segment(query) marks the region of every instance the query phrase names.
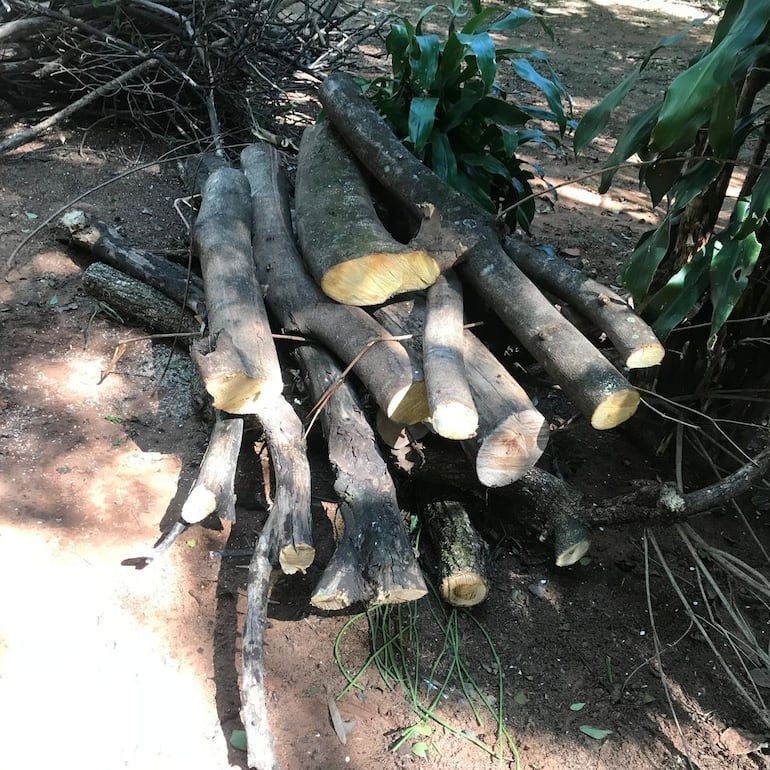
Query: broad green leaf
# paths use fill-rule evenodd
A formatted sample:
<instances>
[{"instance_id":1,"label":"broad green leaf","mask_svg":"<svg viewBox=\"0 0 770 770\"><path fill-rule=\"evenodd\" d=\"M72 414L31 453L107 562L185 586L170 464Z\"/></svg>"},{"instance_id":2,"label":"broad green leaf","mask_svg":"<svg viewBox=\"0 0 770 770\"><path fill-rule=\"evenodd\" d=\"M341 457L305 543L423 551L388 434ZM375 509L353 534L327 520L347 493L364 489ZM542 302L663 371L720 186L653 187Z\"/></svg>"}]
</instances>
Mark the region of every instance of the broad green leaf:
<instances>
[{"instance_id":1,"label":"broad green leaf","mask_svg":"<svg viewBox=\"0 0 770 770\"><path fill-rule=\"evenodd\" d=\"M523 8L516 8L501 19L488 27L488 31L511 31L534 19L548 36L551 40L555 39L553 31L542 16L538 14L534 14Z\"/></svg>"},{"instance_id":2,"label":"broad green leaf","mask_svg":"<svg viewBox=\"0 0 770 770\"><path fill-rule=\"evenodd\" d=\"M413 34L405 24L392 23L385 41L386 51L391 57L391 65L394 76L397 80L403 77L406 73L409 58L408 53Z\"/></svg>"},{"instance_id":3,"label":"broad green leaf","mask_svg":"<svg viewBox=\"0 0 770 770\"><path fill-rule=\"evenodd\" d=\"M613 110L617 108L627 95L638 79L640 74L637 70L629 75L605 97L600 103L589 109L580 121L575 132L573 144L576 155L594 139L605 127Z\"/></svg>"},{"instance_id":4,"label":"broad green leaf","mask_svg":"<svg viewBox=\"0 0 770 770\"><path fill-rule=\"evenodd\" d=\"M463 27L462 31L466 33L471 33L477 31L511 31L527 23L535 18L535 14L523 8L517 8L495 21L487 23L490 19L500 16L500 8L492 6L486 9L482 13L475 16Z\"/></svg>"},{"instance_id":5,"label":"broad green leaf","mask_svg":"<svg viewBox=\"0 0 770 770\"><path fill-rule=\"evenodd\" d=\"M740 13L745 3L745 0L728 0L721 17L717 25L709 50L712 50L718 46L729 32Z\"/></svg>"},{"instance_id":6,"label":"broad green leaf","mask_svg":"<svg viewBox=\"0 0 770 770\"><path fill-rule=\"evenodd\" d=\"M738 98L732 80L728 80L719 90L711 110L711 120L709 120L709 143L717 156L726 157L730 149L735 131L735 110Z\"/></svg>"},{"instance_id":7,"label":"broad green leaf","mask_svg":"<svg viewBox=\"0 0 770 770\"><path fill-rule=\"evenodd\" d=\"M587 725L581 725L579 728L581 732L594 739L598 740L602 740L611 734L612 734L612 731L598 728Z\"/></svg>"},{"instance_id":8,"label":"broad green leaf","mask_svg":"<svg viewBox=\"0 0 770 770\"><path fill-rule=\"evenodd\" d=\"M493 123L501 126L516 127L522 127L529 121L530 117L528 114L515 105L497 98L490 96L486 96L479 100L474 113L487 119Z\"/></svg>"},{"instance_id":9,"label":"broad green leaf","mask_svg":"<svg viewBox=\"0 0 770 770\"><path fill-rule=\"evenodd\" d=\"M458 162L465 165L483 169L490 174L500 176L504 178L509 179L511 175L510 171L506 165L492 155L479 153L476 154L466 153L457 156Z\"/></svg>"},{"instance_id":10,"label":"broad green leaf","mask_svg":"<svg viewBox=\"0 0 770 770\"><path fill-rule=\"evenodd\" d=\"M489 19L499 16L500 12L499 8L493 6L487 8L476 14L461 28L461 32L465 34L472 34L478 31L487 31L489 27L486 23Z\"/></svg>"},{"instance_id":11,"label":"broad green leaf","mask_svg":"<svg viewBox=\"0 0 770 770\"><path fill-rule=\"evenodd\" d=\"M233 730L230 737L230 745L235 749L241 751L247 751L246 734L244 730Z\"/></svg>"},{"instance_id":12,"label":"broad green leaf","mask_svg":"<svg viewBox=\"0 0 770 770\"><path fill-rule=\"evenodd\" d=\"M742 224L737 230L734 237L741 240L751 233L754 233L766 217L770 208L770 161L768 161L760 175L752 186L749 206Z\"/></svg>"},{"instance_id":13,"label":"broad green leaf","mask_svg":"<svg viewBox=\"0 0 770 770\"><path fill-rule=\"evenodd\" d=\"M630 156L643 150L648 142L649 134L657 119L661 105L655 105L631 118L619 138L611 154L605 163L605 171L602 175L599 190L602 194L607 192L617 171L616 166L625 162Z\"/></svg>"},{"instance_id":14,"label":"broad green leaf","mask_svg":"<svg viewBox=\"0 0 770 770\"><path fill-rule=\"evenodd\" d=\"M413 145L413 151L416 156L421 158L424 149L430 137L434 127L436 110L439 100L435 97L415 97L411 103L409 112L407 140Z\"/></svg>"},{"instance_id":15,"label":"broad green leaf","mask_svg":"<svg viewBox=\"0 0 770 770\"><path fill-rule=\"evenodd\" d=\"M422 23L427 16L432 12L436 5L428 5L421 11L418 17L415 27L415 35L422 35Z\"/></svg>"},{"instance_id":16,"label":"broad green leaf","mask_svg":"<svg viewBox=\"0 0 770 770\"><path fill-rule=\"evenodd\" d=\"M734 228L728 228L723 240L716 238L711 262L710 279L710 295L713 308L711 326L708 347L713 347L717 333L726 321L746 288L749 276L754 268L761 249L761 245L753 232L741 240L735 239L730 231ZM746 214L749 204L739 202L735 212L738 217Z\"/></svg>"},{"instance_id":17,"label":"broad green leaf","mask_svg":"<svg viewBox=\"0 0 770 770\"><path fill-rule=\"evenodd\" d=\"M413 82L424 91L429 91L434 84L438 68L440 49L440 41L437 35L416 35L413 39L410 49L409 62Z\"/></svg>"},{"instance_id":18,"label":"broad green leaf","mask_svg":"<svg viewBox=\"0 0 770 770\"><path fill-rule=\"evenodd\" d=\"M571 711L576 711L574 712L580 711L586 706L585 702L575 702L577 703L572 703L569 707Z\"/></svg>"},{"instance_id":19,"label":"broad green leaf","mask_svg":"<svg viewBox=\"0 0 770 770\"><path fill-rule=\"evenodd\" d=\"M494 213L495 207L488 193L481 187L479 183L475 180L461 168L458 167L458 174L450 181L453 187L481 206L484 210Z\"/></svg>"},{"instance_id":20,"label":"broad green leaf","mask_svg":"<svg viewBox=\"0 0 770 770\"><path fill-rule=\"evenodd\" d=\"M703 113L708 113L713 102L722 86L731 80L736 59L743 49L749 46L759 37L770 20L770 3L760 2L746 2L730 29L718 45L674 80L666 91L658 122L651 133L651 145L660 152L670 147L682 136L682 124Z\"/></svg>"},{"instance_id":21,"label":"broad green leaf","mask_svg":"<svg viewBox=\"0 0 770 770\"><path fill-rule=\"evenodd\" d=\"M677 181L684 165L685 159L662 158L654 163L644 168L640 174L640 181L644 182L650 191L652 206L656 207Z\"/></svg>"},{"instance_id":22,"label":"broad green leaf","mask_svg":"<svg viewBox=\"0 0 770 770\"><path fill-rule=\"evenodd\" d=\"M461 125L484 97L485 91L483 84L478 80L474 80L465 84L462 88L460 97L447 111L441 123L442 129L448 133L457 127Z\"/></svg>"},{"instance_id":23,"label":"broad green leaf","mask_svg":"<svg viewBox=\"0 0 770 770\"><path fill-rule=\"evenodd\" d=\"M429 749L429 747L427 743L421 741L414 744L411 750L414 755L418 757L423 758L427 757Z\"/></svg>"},{"instance_id":24,"label":"broad green leaf","mask_svg":"<svg viewBox=\"0 0 770 770\"><path fill-rule=\"evenodd\" d=\"M465 45L472 53L476 60L476 64L482 77L482 81L487 91L491 88L497 72L496 53L495 45L491 37L486 33L480 33L469 35L461 33L457 35L459 41Z\"/></svg>"},{"instance_id":25,"label":"broad green leaf","mask_svg":"<svg viewBox=\"0 0 770 770\"><path fill-rule=\"evenodd\" d=\"M430 148L431 156L430 165L433 170L439 177L452 184L457 175L457 164L455 156L450 143L445 133L434 129L431 139Z\"/></svg>"},{"instance_id":26,"label":"broad green leaf","mask_svg":"<svg viewBox=\"0 0 770 770\"><path fill-rule=\"evenodd\" d=\"M644 317L650 321L653 329L660 340L665 341L669 334L695 307L709 287L709 269L710 259L705 249L700 249L690 262L685 265L670 279L666 285L653 296L644 311Z\"/></svg>"},{"instance_id":27,"label":"broad green leaf","mask_svg":"<svg viewBox=\"0 0 770 770\"><path fill-rule=\"evenodd\" d=\"M702 25L710 19L710 15L691 21L688 25L678 32L672 35L661 37L650 50L645 58L639 68L640 72L644 70L654 55L656 53L663 48L675 45L687 36L691 30Z\"/></svg>"},{"instance_id":28,"label":"broad green leaf","mask_svg":"<svg viewBox=\"0 0 770 770\"><path fill-rule=\"evenodd\" d=\"M622 272L622 280L631 293L636 303L640 304L646 295L655 273L668 248L670 237L670 219L667 217L656 230L645 233L640 240Z\"/></svg>"},{"instance_id":29,"label":"broad green leaf","mask_svg":"<svg viewBox=\"0 0 770 770\"><path fill-rule=\"evenodd\" d=\"M670 196L673 200L672 213L682 211L693 199L706 190L716 177L724 164L717 161L703 160L690 170L684 173L679 180L670 190Z\"/></svg>"},{"instance_id":30,"label":"broad green leaf","mask_svg":"<svg viewBox=\"0 0 770 770\"><path fill-rule=\"evenodd\" d=\"M429 736L432 734L432 730L431 725L426 722L422 722L413 726L412 731L413 734L423 736Z\"/></svg>"},{"instance_id":31,"label":"broad green leaf","mask_svg":"<svg viewBox=\"0 0 770 770\"><path fill-rule=\"evenodd\" d=\"M555 116L558 125L562 134L566 131L566 117L564 113L561 98L561 91L553 81L539 74L528 61L524 59L515 59L510 62L512 68L518 77L526 81L531 83L541 90L545 96L548 104Z\"/></svg>"},{"instance_id":32,"label":"broad green leaf","mask_svg":"<svg viewBox=\"0 0 770 770\"><path fill-rule=\"evenodd\" d=\"M460 67L465 54L465 47L459 40L456 33L450 32L442 49L436 86L438 91L445 93L459 83Z\"/></svg>"}]
</instances>

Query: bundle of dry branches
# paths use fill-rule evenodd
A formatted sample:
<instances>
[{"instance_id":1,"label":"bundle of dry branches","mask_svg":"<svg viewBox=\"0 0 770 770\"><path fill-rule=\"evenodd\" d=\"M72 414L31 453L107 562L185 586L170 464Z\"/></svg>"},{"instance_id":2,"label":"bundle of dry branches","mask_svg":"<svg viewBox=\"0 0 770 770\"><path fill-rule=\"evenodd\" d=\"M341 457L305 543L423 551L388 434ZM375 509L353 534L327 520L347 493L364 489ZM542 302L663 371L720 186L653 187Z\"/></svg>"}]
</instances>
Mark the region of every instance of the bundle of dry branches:
<instances>
[{"instance_id":1,"label":"bundle of dry branches","mask_svg":"<svg viewBox=\"0 0 770 770\"><path fill-rule=\"evenodd\" d=\"M363 4L353 5L336 0L301 0L290 4L259 0L234 0L226 3L184 0L149 0L90 2L7 0L0 5L0 94L17 108L39 110L42 104L56 112L45 128L81 109L129 118L155 134L221 147L222 136L243 131L273 143L291 141L291 125L307 123L312 105L307 93L315 88L319 76L345 63L359 42L373 33L372 16L363 13ZM0 143L0 152L20 145L7 140Z\"/></svg>"}]
</instances>

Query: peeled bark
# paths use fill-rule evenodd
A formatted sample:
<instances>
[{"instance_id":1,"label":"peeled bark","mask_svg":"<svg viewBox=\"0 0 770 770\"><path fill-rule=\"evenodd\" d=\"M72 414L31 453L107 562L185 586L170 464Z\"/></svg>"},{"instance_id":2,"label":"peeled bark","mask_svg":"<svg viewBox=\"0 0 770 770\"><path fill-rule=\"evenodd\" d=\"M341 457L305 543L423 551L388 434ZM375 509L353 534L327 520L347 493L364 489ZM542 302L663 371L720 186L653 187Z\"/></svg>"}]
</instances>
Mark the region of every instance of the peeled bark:
<instances>
[{"instance_id":1,"label":"peeled bark","mask_svg":"<svg viewBox=\"0 0 770 770\"><path fill-rule=\"evenodd\" d=\"M193 248L201 263L209 322L209 337L195 345L192 356L201 373L206 388L213 399L215 408L234 414L254 414L260 397L272 401L283 389L280 368L259 286L256 278L251 251L251 207L249 185L242 172L223 167L214 172L205 183L201 208L193 229Z\"/></svg>"},{"instance_id":2,"label":"peeled bark","mask_svg":"<svg viewBox=\"0 0 770 770\"><path fill-rule=\"evenodd\" d=\"M599 351L555 310L532 282L514 265L501 246L493 218L470 200L450 187L406 150L376 112L352 78L336 72L324 82L320 94L322 103L334 125L356 155L375 177L413 214L425 213L426 207L435 206L440 216L431 218L432 227L423 229L413 241L429 250L428 242L442 242L442 254L466 257L459 269L461 277L470 282L522 344L544 367L596 429L609 429L630 418L639 406L639 394Z\"/></svg>"},{"instance_id":3,"label":"peeled bark","mask_svg":"<svg viewBox=\"0 0 770 770\"><path fill-rule=\"evenodd\" d=\"M609 288L590 278L555 255L528 246L520 241L508 238L504 247L507 253L528 277L553 293L595 324L598 329L606 333L628 368L644 368L659 365L665 354L665 349L652 330L634 311L621 296Z\"/></svg>"},{"instance_id":4,"label":"peeled bark","mask_svg":"<svg viewBox=\"0 0 770 770\"><path fill-rule=\"evenodd\" d=\"M369 189L357 163L327 121L304 130L297 164L296 197L296 216L299 244L307 266L326 296L344 304L362 306L380 304L395 294L429 287L439 275L439 266L427 252L398 243L386 230L377 216Z\"/></svg>"},{"instance_id":5,"label":"peeled bark","mask_svg":"<svg viewBox=\"0 0 770 770\"><path fill-rule=\"evenodd\" d=\"M426 594L427 590L399 509L395 487L384 460L378 452L373 432L353 391L347 383L343 383L326 402L321 413L321 420L327 441L329 458L335 477L334 489L337 494L344 523L344 530L333 555L311 597L311 603L320 609L339 610L356 603L379 604L413 601ZM312 398L317 402L339 378L341 372L330 356L317 347L303 346L297 350L297 356L305 372Z\"/></svg>"},{"instance_id":6,"label":"peeled bark","mask_svg":"<svg viewBox=\"0 0 770 770\"><path fill-rule=\"evenodd\" d=\"M304 269L293 236L287 191L278 153L268 144L248 146L242 153L242 165L251 183L254 221L253 251L260 282L265 288L266 300L284 330L298 332L321 342L347 364L352 364L353 370L377 403L390 418L403 423L419 422L427 417L428 409L423 384L413 381L413 372L407 353L399 342L391 339L389 334L362 309L329 302Z\"/></svg>"}]
</instances>

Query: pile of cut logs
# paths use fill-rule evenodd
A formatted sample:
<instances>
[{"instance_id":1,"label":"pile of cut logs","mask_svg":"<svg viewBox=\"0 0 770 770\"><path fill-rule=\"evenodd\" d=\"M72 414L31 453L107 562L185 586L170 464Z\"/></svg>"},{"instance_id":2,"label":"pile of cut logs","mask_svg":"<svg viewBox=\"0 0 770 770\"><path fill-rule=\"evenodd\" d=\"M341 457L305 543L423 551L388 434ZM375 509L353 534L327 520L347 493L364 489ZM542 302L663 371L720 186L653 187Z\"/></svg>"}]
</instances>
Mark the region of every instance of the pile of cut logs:
<instances>
[{"instance_id":1,"label":"pile of cut logs","mask_svg":"<svg viewBox=\"0 0 770 770\"><path fill-rule=\"evenodd\" d=\"M85 271L86 288L126 319L137 318L158 332L191 334L190 351L218 416L197 480L169 537L215 511L228 518L234 515L233 479L246 415L254 415L264 429L275 476L273 505L251 564L244 653L244 722L255 747L257 726L264 723L263 702L248 695L260 676L262 625L270 568L279 565L286 574L306 570L315 557L311 537L310 480L303 424L282 394L284 384L267 312L279 332L303 339L295 350L326 435L345 531L311 598L314 605L323 609L414 600L427 590L399 509L394 484L351 380L351 372L380 409L377 425L382 438L395 445L404 427L427 425L451 447L461 447L470 462L427 456L415 473L433 472L459 485L470 483L505 489L553 538L557 565L575 564L589 548L589 524L580 517L580 497L562 481L535 466L547 443L549 426L518 382L463 322L463 284L474 289L596 430L611 429L633 416L640 396L616 367L553 304L542 288L606 335L624 368L658 365L665 352L651 331L619 295L552 255L501 234L493 217L444 183L403 147L349 76L337 74L327 79L320 92L326 119L305 131L298 159L294 223L280 155L268 144L254 144L242 151L239 171L224 164L207 176L191 243L202 274L189 280L185 269L132 247L107 226L75 211L65 216L70 238L100 260ZM486 597L485 547L456 498L430 502L423 518L439 555L441 592L455 605L473 605ZM396 211L400 241L383 225L373 202L373 183L388 194L390 212ZM195 336L204 318L207 335Z\"/></svg>"}]
</instances>

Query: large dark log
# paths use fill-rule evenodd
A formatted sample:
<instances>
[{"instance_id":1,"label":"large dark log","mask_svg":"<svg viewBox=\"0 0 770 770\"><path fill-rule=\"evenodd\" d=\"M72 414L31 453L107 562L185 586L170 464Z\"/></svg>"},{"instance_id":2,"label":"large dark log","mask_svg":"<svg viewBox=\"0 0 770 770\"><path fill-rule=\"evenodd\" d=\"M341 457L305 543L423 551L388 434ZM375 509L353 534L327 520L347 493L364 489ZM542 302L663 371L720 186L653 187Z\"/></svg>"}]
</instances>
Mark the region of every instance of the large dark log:
<instances>
[{"instance_id":1,"label":"large dark log","mask_svg":"<svg viewBox=\"0 0 770 770\"><path fill-rule=\"evenodd\" d=\"M295 194L297 233L300 247L307 266L327 296L344 304L363 306L380 304L395 294L429 287L439 275L439 266L433 258L423 250L407 246L393 239L377 216L369 189L357 163L329 123L325 121L304 130L299 152Z\"/></svg>"},{"instance_id":2,"label":"large dark log","mask_svg":"<svg viewBox=\"0 0 770 770\"><path fill-rule=\"evenodd\" d=\"M486 543L473 528L465 508L459 501L449 499L426 502L422 509L423 518L426 523L429 536L437 552L439 564L439 588L442 598L451 605L461 607L474 606L484 601L489 591L488 569L489 549Z\"/></svg>"},{"instance_id":3,"label":"large dark log","mask_svg":"<svg viewBox=\"0 0 770 770\"><path fill-rule=\"evenodd\" d=\"M529 246L517 239L507 238L504 244L505 251L528 277L553 293L595 324L598 329L606 333L628 368L643 368L658 365L665 355L665 349L652 330L633 310L622 297L609 288L590 278L555 255Z\"/></svg>"},{"instance_id":4,"label":"large dark log","mask_svg":"<svg viewBox=\"0 0 770 770\"><path fill-rule=\"evenodd\" d=\"M329 302L304 268L293 237L286 185L278 153L267 144L256 144L244 149L241 158L242 166L251 183L254 221L253 252L260 281L265 288L267 302L284 330L298 332L321 342L347 364L353 364L353 370L377 403L393 420L405 423L420 422L428 417L428 407L423 384L414 381L409 357L400 343L391 339L387 332L362 309Z\"/></svg>"},{"instance_id":5,"label":"large dark log","mask_svg":"<svg viewBox=\"0 0 770 770\"><path fill-rule=\"evenodd\" d=\"M205 318L205 302L203 284L200 278L190 273L182 266L134 246L112 227L80 210L71 210L61 218L60 223L67 233L70 243L92 254L96 259L157 289L176 302L190 309L201 319Z\"/></svg>"},{"instance_id":6,"label":"large dark log","mask_svg":"<svg viewBox=\"0 0 770 770\"><path fill-rule=\"evenodd\" d=\"M478 478L484 485L494 487L507 485L519 478L538 461L547 443L549 431L548 423L532 404L525 391L504 367L471 332L466 330L463 334L463 356L466 376L478 414L478 431L474 437L462 444L474 462ZM422 297L416 296L411 299L393 303L376 310L375 315L392 334L411 334L413 339L406 346L412 353L415 366L420 366L423 351L421 343L426 315L426 306Z\"/></svg>"},{"instance_id":7,"label":"large dark log","mask_svg":"<svg viewBox=\"0 0 770 770\"><path fill-rule=\"evenodd\" d=\"M415 600L426 594L427 590L399 509L395 487L385 462L377 450L375 436L351 387L343 382L327 400L320 415L328 446L329 459L336 476L334 487L337 494L344 523L344 530L333 555L311 597L311 603L320 609L339 610L359 602L374 604L394 603ZM302 345L296 353L305 374L311 396L317 403L339 379L341 371L332 358L318 347Z\"/></svg>"},{"instance_id":8,"label":"large dark log","mask_svg":"<svg viewBox=\"0 0 770 770\"><path fill-rule=\"evenodd\" d=\"M251 252L251 202L248 182L241 172L226 167L215 171L205 183L201 208L193 229L193 248L201 263L209 322L209 337L194 346L192 354L216 408L234 414L255 413L258 400L263 397L271 401L282 392L283 385L278 360L254 268Z\"/></svg>"},{"instance_id":9,"label":"large dark log","mask_svg":"<svg viewBox=\"0 0 770 770\"><path fill-rule=\"evenodd\" d=\"M502 249L494 220L469 199L451 188L405 149L377 113L350 76L336 72L324 82L320 93L322 104L340 134L369 171L415 215L425 210L426 204L434 204L441 216L437 226L445 241L454 242L456 257L465 255L465 261L459 269L463 278L471 283L523 345L546 369L596 429L612 428L631 417L639 405L639 394L599 351L555 310L536 287L515 265ZM414 239L429 251L426 232Z\"/></svg>"},{"instance_id":10,"label":"large dark log","mask_svg":"<svg viewBox=\"0 0 770 770\"><path fill-rule=\"evenodd\" d=\"M463 355L463 308L462 287L454 272L450 270L440 276L428 291L423 341L423 358L428 402L432 427L438 434L447 438L459 440L472 438L477 433L479 420L470 387L468 383Z\"/></svg>"}]
</instances>

